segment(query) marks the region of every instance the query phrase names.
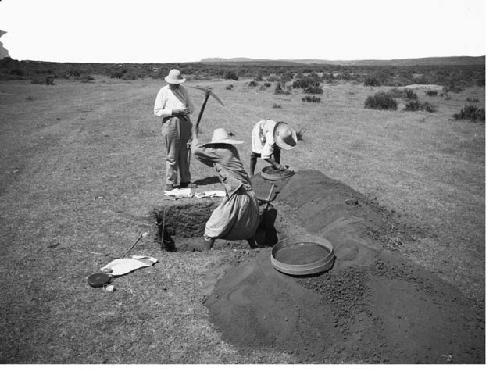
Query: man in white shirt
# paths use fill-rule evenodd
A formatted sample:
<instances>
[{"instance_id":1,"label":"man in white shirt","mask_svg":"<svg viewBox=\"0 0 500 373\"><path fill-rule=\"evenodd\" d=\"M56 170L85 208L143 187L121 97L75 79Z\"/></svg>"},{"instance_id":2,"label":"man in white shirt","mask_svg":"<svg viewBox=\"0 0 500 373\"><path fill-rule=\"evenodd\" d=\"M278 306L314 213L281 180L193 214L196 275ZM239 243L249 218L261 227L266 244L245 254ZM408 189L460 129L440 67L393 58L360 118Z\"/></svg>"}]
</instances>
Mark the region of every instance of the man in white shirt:
<instances>
[{"instance_id":1,"label":"man in white shirt","mask_svg":"<svg viewBox=\"0 0 500 373\"><path fill-rule=\"evenodd\" d=\"M194 107L189 97L186 89L180 85L186 80L181 75L180 70L172 69L169 74L165 79L167 83L166 87L161 88L157 95L154 106L154 115L162 118L163 122L162 130L162 134L165 138L166 148L166 183L165 190L172 190L175 186L188 187L191 181L191 176L189 168L189 151L188 144L191 139L191 135L192 123L189 116L194 112Z\"/></svg>"},{"instance_id":2,"label":"man in white shirt","mask_svg":"<svg viewBox=\"0 0 500 373\"><path fill-rule=\"evenodd\" d=\"M296 146L298 140L296 132L288 126L288 124L284 122L278 122L271 120L261 120L254 125L252 132L252 151L250 163L250 169L249 176L253 177L258 157L262 158L272 165L276 169L282 170L286 167L280 164L280 149L289 150Z\"/></svg>"}]
</instances>

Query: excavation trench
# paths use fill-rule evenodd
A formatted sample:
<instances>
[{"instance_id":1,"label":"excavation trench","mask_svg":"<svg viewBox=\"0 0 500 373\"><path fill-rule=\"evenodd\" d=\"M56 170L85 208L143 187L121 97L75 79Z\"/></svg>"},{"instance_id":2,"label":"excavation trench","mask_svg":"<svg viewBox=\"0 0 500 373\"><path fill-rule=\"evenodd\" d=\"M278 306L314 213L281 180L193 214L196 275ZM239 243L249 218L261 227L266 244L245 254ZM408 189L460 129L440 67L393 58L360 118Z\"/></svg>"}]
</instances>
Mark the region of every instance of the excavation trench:
<instances>
[{"instance_id":1,"label":"excavation trench","mask_svg":"<svg viewBox=\"0 0 500 373\"><path fill-rule=\"evenodd\" d=\"M281 183L276 204L278 215L276 226L279 237L304 232L321 235L332 243L337 256L333 269L323 274L309 277L292 277L277 272L270 263L270 249L263 250L253 258L229 269L216 285L214 290L205 303L210 311L210 319L225 340L243 351L270 348L290 353L297 361L335 363L343 362L424 363L484 363L484 308L463 296L460 291L428 271L404 259L397 251L397 247L412 239L425 236L425 229L401 224L391 211L386 210L339 181L335 181L316 171L301 171L288 181ZM265 195L269 190L269 184L257 176L252 181L258 195Z\"/></svg>"}]
</instances>

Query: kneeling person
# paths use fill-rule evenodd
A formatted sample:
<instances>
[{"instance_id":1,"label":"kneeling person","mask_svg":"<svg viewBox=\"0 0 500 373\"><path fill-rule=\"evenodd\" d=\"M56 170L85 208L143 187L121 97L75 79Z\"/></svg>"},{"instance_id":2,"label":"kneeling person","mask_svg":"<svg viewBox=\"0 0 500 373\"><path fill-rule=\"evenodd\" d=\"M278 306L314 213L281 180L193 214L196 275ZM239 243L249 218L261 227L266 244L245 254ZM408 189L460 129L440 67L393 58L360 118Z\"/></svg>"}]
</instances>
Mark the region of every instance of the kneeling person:
<instances>
[{"instance_id":1,"label":"kneeling person","mask_svg":"<svg viewBox=\"0 0 500 373\"><path fill-rule=\"evenodd\" d=\"M259 224L259 206L249 178L240 159L238 151L235 145L243 143L243 141L233 140L224 128L214 130L211 142L198 146L197 132L193 136L193 141L191 145L195 156L200 162L215 169L226 191L226 195L219 206L215 209L205 226L204 242L206 249L211 249L217 238L229 240L248 240L250 246L254 247L254 236Z\"/></svg>"},{"instance_id":2,"label":"kneeling person","mask_svg":"<svg viewBox=\"0 0 500 373\"><path fill-rule=\"evenodd\" d=\"M290 150L297 145L297 135L295 131L289 127L287 123L283 122L278 122L271 120L261 120L254 125L252 132L252 151L250 163L250 178L254 175L257 159L262 158L272 165L274 169L282 170L286 167L280 164L280 149Z\"/></svg>"}]
</instances>

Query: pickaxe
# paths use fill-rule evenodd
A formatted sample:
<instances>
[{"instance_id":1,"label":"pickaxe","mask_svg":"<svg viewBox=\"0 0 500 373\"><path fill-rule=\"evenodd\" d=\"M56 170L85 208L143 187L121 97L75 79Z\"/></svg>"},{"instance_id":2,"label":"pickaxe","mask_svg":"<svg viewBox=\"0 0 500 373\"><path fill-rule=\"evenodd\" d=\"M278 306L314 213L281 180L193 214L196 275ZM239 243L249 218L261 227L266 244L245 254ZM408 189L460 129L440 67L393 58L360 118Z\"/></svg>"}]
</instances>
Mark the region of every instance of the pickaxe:
<instances>
[{"instance_id":1,"label":"pickaxe","mask_svg":"<svg viewBox=\"0 0 500 373\"><path fill-rule=\"evenodd\" d=\"M221 99L213 92L212 88L208 87L202 87L196 86L198 87L189 87L192 88L197 89L202 91L205 93L205 97L200 110L195 127L196 131L198 130L198 126L204 112L205 108L207 102L209 97L213 96L223 107L224 105Z\"/></svg>"}]
</instances>

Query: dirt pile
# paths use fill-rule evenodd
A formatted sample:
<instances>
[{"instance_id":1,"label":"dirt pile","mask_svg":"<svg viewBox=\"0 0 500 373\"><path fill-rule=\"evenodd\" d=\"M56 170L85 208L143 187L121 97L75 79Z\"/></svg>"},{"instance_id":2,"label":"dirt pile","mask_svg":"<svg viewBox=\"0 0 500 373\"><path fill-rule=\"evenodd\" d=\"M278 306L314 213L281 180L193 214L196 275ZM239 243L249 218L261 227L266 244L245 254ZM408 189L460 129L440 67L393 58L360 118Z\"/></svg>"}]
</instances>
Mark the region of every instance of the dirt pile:
<instances>
[{"instance_id":1,"label":"dirt pile","mask_svg":"<svg viewBox=\"0 0 500 373\"><path fill-rule=\"evenodd\" d=\"M307 362L464 363L484 363L484 310L464 297L458 290L422 268L406 261L398 253L387 250L387 240L398 238L402 243L425 230L403 226L387 211L342 183L330 179L316 171L300 172L278 188L278 213L286 216L288 222L277 227L280 236L304 228L311 233L320 234L330 240L338 257L332 270L319 276L299 278L283 275L272 268L269 258L270 250L265 250L249 261L229 270L206 302L211 314L211 320L222 333L224 339L242 349L273 348L294 354L298 361ZM268 189L266 185L261 185L253 179L257 191Z\"/></svg>"}]
</instances>

